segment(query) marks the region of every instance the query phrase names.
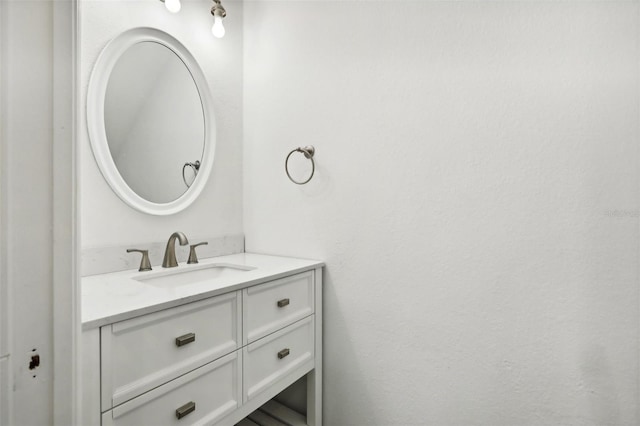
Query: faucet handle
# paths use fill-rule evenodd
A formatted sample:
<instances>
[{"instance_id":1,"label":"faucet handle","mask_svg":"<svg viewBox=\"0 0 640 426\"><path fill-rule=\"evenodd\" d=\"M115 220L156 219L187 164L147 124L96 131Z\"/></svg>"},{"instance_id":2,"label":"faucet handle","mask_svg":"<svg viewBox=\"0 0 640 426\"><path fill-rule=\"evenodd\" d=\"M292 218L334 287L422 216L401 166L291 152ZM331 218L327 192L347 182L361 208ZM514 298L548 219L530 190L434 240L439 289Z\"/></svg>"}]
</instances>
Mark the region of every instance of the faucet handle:
<instances>
[{"instance_id":1,"label":"faucet handle","mask_svg":"<svg viewBox=\"0 0 640 426\"><path fill-rule=\"evenodd\" d=\"M201 243L190 245L190 251L188 259L187 264L194 264L198 263L198 259L197 257L195 248L202 245L206 245L209 243L207 242L201 242Z\"/></svg>"},{"instance_id":2,"label":"faucet handle","mask_svg":"<svg viewBox=\"0 0 640 426\"><path fill-rule=\"evenodd\" d=\"M149 259L148 250L134 249L129 249L125 250L129 253L132 252L138 252L142 254L141 262L139 267L139 271L148 271L152 270L151 264Z\"/></svg>"}]
</instances>

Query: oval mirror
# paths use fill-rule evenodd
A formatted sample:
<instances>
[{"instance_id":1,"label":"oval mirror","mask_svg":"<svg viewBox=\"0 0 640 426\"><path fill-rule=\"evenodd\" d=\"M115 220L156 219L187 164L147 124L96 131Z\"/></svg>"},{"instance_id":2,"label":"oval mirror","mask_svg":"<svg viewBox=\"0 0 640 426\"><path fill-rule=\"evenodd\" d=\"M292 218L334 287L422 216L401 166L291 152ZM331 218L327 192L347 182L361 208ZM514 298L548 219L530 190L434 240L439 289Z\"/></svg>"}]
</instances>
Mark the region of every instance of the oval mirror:
<instances>
[{"instance_id":1,"label":"oval mirror","mask_svg":"<svg viewBox=\"0 0 640 426\"><path fill-rule=\"evenodd\" d=\"M87 98L87 121L90 140L95 159L104 177L116 194L131 207L149 214L166 215L181 211L193 202L201 192L211 171L215 147L215 123L210 92L204 75L196 61L186 48L169 34L150 28L137 28L122 33L106 46L97 60L90 79Z\"/></svg>"}]
</instances>

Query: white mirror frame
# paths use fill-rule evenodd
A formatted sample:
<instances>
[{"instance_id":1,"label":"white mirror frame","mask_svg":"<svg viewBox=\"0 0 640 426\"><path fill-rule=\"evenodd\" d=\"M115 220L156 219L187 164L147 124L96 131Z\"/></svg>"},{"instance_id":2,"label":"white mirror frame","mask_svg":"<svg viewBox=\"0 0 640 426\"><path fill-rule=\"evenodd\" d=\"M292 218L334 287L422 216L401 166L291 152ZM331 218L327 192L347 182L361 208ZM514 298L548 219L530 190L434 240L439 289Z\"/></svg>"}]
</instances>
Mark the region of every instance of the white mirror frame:
<instances>
[{"instance_id":1,"label":"white mirror frame","mask_svg":"<svg viewBox=\"0 0 640 426\"><path fill-rule=\"evenodd\" d=\"M140 27L123 32L108 43L98 57L89 81L87 99L87 124L90 141L95 159L102 174L114 192L128 205L142 212L154 215L170 215L184 210L199 196L208 180L213 165L216 141L216 126L211 93L204 74L196 60L184 45L170 35L158 29ZM154 203L143 198L130 188L117 169L110 152L106 135L104 115L104 105L107 86L111 72L119 58L129 47L141 42L155 42L163 45L172 50L183 62L193 77L202 103L204 115L204 149L199 171L192 185L176 200L166 203Z\"/></svg>"}]
</instances>

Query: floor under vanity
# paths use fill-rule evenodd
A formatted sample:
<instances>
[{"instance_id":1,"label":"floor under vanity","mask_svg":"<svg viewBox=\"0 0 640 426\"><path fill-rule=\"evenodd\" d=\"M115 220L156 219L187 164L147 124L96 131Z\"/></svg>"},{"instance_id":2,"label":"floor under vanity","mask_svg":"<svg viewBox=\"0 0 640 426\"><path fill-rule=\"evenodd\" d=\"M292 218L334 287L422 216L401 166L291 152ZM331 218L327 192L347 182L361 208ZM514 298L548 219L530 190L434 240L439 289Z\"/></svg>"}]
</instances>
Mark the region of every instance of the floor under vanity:
<instances>
[{"instance_id":1,"label":"floor under vanity","mask_svg":"<svg viewBox=\"0 0 640 426\"><path fill-rule=\"evenodd\" d=\"M322 262L245 253L201 260L198 264L148 272L124 271L83 277L82 286L83 332L83 425L265 425L322 425ZM287 394L294 395L298 402L287 403Z\"/></svg>"},{"instance_id":2,"label":"floor under vanity","mask_svg":"<svg viewBox=\"0 0 640 426\"><path fill-rule=\"evenodd\" d=\"M257 410L252 413L246 418L237 423L237 426L302 426L307 424L307 420L305 416L286 406L274 400L271 400Z\"/></svg>"}]
</instances>

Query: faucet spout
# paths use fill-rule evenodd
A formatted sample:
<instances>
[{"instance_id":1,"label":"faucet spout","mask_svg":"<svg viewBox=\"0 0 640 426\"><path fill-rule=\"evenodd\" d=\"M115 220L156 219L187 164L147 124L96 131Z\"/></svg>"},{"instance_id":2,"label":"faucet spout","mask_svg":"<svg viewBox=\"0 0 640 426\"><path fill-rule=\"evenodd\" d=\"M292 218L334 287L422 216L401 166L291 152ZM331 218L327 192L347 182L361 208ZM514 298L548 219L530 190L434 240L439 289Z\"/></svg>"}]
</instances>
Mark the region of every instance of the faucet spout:
<instances>
[{"instance_id":1,"label":"faucet spout","mask_svg":"<svg viewBox=\"0 0 640 426\"><path fill-rule=\"evenodd\" d=\"M167 244L162 265L165 268L174 267L178 266L175 251L175 242L177 238L180 245L188 245L188 240L184 233L180 232L174 232L170 237Z\"/></svg>"}]
</instances>

